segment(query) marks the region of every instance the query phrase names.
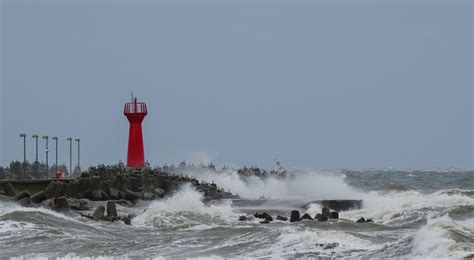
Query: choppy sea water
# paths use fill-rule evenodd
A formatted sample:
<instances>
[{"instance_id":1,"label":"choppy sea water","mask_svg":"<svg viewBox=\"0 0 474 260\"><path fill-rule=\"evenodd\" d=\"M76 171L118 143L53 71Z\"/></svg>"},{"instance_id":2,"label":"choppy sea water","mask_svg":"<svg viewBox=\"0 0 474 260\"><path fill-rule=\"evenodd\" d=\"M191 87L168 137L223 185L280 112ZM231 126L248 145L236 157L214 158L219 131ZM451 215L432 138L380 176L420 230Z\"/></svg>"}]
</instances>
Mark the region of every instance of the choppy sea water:
<instances>
[{"instance_id":1,"label":"choppy sea water","mask_svg":"<svg viewBox=\"0 0 474 260\"><path fill-rule=\"evenodd\" d=\"M171 198L145 204L131 210L137 215L130 226L119 223L96 222L76 216L66 216L46 209L26 208L11 204L0 203L0 256L22 258L81 258L86 257L149 258L295 258L314 257L374 259L461 259L474 253L474 171L422 171L298 172L291 178L262 180L258 178L240 179L235 172L229 171L221 174L203 173L195 174L198 179L211 181L246 198L253 199L263 196L270 200L258 208L242 208L232 207L230 202L206 205L201 201L202 195L186 185ZM237 220L239 216L252 211L267 211L273 215L279 214L289 216L291 209L299 209L301 213L308 212L312 216L321 211L320 206L309 202L318 199L364 199L363 209L341 212L339 220L320 222L307 220L295 223L275 221L269 224L260 224L258 219L242 222ZM354 223L361 216L374 219L374 223Z\"/></svg>"}]
</instances>

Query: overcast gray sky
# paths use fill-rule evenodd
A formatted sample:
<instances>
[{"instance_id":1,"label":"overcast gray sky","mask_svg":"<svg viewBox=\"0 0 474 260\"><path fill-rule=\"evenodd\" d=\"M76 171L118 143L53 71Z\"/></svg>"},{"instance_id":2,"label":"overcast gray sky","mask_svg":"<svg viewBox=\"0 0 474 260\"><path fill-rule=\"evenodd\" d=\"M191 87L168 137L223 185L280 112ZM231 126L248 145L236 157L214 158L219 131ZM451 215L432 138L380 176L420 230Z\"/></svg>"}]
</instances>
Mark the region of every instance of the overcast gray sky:
<instances>
[{"instance_id":1,"label":"overcast gray sky","mask_svg":"<svg viewBox=\"0 0 474 260\"><path fill-rule=\"evenodd\" d=\"M100 163L115 163L126 158L128 123L122 112L132 90L140 100L147 102L149 114L143 123L146 159L153 165L186 160L212 160L221 165L227 163L272 167L275 158L292 167L337 168L415 168L450 167L473 168L473 3L469 1L315 1L107 1L2 1L1 20L1 143L0 160L3 164L22 159L22 143L18 133L60 136L60 162L68 162L66 136L81 137L83 167ZM34 142L28 137L28 160L34 160ZM39 160L44 160L42 141Z\"/></svg>"}]
</instances>

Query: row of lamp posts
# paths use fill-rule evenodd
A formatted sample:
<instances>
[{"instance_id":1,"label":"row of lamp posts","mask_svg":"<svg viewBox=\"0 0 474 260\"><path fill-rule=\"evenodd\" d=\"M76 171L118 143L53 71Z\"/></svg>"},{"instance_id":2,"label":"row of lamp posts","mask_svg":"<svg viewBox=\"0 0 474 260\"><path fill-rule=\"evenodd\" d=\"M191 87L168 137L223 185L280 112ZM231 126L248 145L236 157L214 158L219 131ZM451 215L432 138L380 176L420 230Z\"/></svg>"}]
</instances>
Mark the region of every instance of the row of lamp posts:
<instances>
[{"instance_id":1,"label":"row of lamp posts","mask_svg":"<svg viewBox=\"0 0 474 260\"><path fill-rule=\"evenodd\" d=\"M48 156L49 152L48 143L49 136L43 136L42 139L45 139L46 171L47 172L49 171ZM55 158L56 172L58 169L58 137L56 136L51 138L55 141ZM73 171L72 166L72 144L73 138L70 137L65 140L69 141L70 151L70 159L69 176L71 175ZM39 136L37 135L32 135L32 138L35 139L35 163L39 162L38 161L38 140ZM23 148L24 154L23 152L24 157L23 160L25 164L26 162L26 135L27 134L23 133L19 135L23 140ZM80 167L80 140L81 139L77 138L73 140L77 142L78 156L78 167Z\"/></svg>"}]
</instances>

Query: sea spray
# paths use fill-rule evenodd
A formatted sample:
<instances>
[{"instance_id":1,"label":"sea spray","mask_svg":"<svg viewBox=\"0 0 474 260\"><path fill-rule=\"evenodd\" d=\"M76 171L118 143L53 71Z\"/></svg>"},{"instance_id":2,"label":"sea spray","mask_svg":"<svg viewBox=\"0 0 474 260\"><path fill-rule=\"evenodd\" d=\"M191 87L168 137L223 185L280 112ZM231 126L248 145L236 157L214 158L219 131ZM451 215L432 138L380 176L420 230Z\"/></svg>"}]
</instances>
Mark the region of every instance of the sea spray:
<instances>
[{"instance_id":1,"label":"sea spray","mask_svg":"<svg viewBox=\"0 0 474 260\"><path fill-rule=\"evenodd\" d=\"M192 187L192 185L187 184L180 187L180 190L171 197L163 200L157 200L153 202L145 209L143 213L137 216L133 221L134 225L147 225L152 224L157 227L180 228L187 228L204 223L207 221L200 222L199 219L210 218L214 220L218 219L223 220L227 220L235 219L238 215L232 211L232 207L230 206L230 202L217 205L207 205L203 203L203 195ZM210 225L216 223L209 222Z\"/></svg>"},{"instance_id":2,"label":"sea spray","mask_svg":"<svg viewBox=\"0 0 474 260\"><path fill-rule=\"evenodd\" d=\"M208 170L194 171L190 170L186 171L186 174L194 177L201 181L214 182L220 187L235 194L247 199L256 199L262 197L273 199L309 199L313 200L330 199L360 199L360 193L347 185L344 181L344 176L337 173L328 172L306 171L299 171L292 173L290 177L284 178L271 176L264 178L253 176L241 177L236 170L231 169L227 169L219 172Z\"/></svg>"}]
</instances>

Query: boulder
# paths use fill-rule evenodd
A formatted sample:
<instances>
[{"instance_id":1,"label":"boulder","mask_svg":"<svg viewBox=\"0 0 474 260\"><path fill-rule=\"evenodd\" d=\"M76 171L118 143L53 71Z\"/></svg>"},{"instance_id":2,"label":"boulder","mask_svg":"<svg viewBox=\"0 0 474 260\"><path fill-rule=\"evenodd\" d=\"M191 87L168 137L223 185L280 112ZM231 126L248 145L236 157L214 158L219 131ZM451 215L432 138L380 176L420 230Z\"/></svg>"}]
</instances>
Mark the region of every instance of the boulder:
<instances>
[{"instance_id":1,"label":"boulder","mask_svg":"<svg viewBox=\"0 0 474 260\"><path fill-rule=\"evenodd\" d=\"M295 222L300 220L300 216L299 211L295 210L294 209L291 213L290 218L290 222Z\"/></svg>"},{"instance_id":2,"label":"boulder","mask_svg":"<svg viewBox=\"0 0 474 260\"><path fill-rule=\"evenodd\" d=\"M110 196L104 191L102 190L100 191L101 195L101 200L106 201L110 199Z\"/></svg>"},{"instance_id":3,"label":"boulder","mask_svg":"<svg viewBox=\"0 0 474 260\"><path fill-rule=\"evenodd\" d=\"M18 204L24 207L26 207L30 205L31 204L31 200L30 197L24 197L16 202L18 203Z\"/></svg>"},{"instance_id":4,"label":"boulder","mask_svg":"<svg viewBox=\"0 0 474 260\"><path fill-rule=\"evenodd\" d=\"M279 216L279 214L276 218L276 220L283 221L288 221L288 218L287 217Z\"/></svg>"},{"instance_id":5,"label":"boulder","mask_svg":"<svg viewBox=\"0 0 474 260\"><path fill-rule=\"evenodd\" d=\"M339 217L339 213L335 211L334 211L330 213L330 218L333 219L338 219Z\"/></svg>"},{"instance_id":6,"label":"boulder","mask_svg":"<svg viewBox=\"0 0 474 260\"><path fill-rule=\"evenodd\" d=\"M322 210L322 215L323 215L329 218L331 214L331 212L329 208L325 207L323 207Z\"/></svg>"},{"instance_id":7,"label":"boulder","mask_svg":"<svg viewBox=\"0 0 474 260\"><path fill-rule=\"evenodd\" d=\"M239 221L248 221L249 220L247 216L243 215L242 215L240 216L239 217Z\"/></svg>"},{"instance_id":8,"label":"boulder","mask_svg":"<svg viewBox=\"0 0 474 260\"><path fill-rule=\"evenodd\" d=\"M273 221L273 219L269 214L265 212L261 214L257 212L257 213L254 214L254 217L257 218L264 219L269 221Z\"/></svg>"},{"instance_id":9,"label":"boulder","mask_svg":"<svg viewBox=\"0 0 474 260\"><path fill-rule=\"evenodd\" d=\"M95 190L90 190L90 197L89 199L93 201L101 201L102 199L102 191L97 189L93 189Z\"/></svg>"},{"instance_id":10,"label":"boulder","mask_svg":"<svg viewBox=\"0 0 474 260\"><path fill-rule=\"evenodd\" d=\"M39 191L41 192L38 192L30 196L31 202L36 203L40 203L47 198L46 197L46 196L44 191Z\"/></svg>"},{"instance_id":11,"label":"boulder","mask_svg":"<svg viewBox=\"0 0 474 260\"><path fill-rule=\"evenodd\" d=\"M70 209L68 201L66 198L67 197L62 196L54 199L55 208L57 211L66 212L70 211Z\"/></svg>"},{"instance_id":12,"label":"boulder","mask_svg":"<svg viewBox=\"0 0 474 260\"><path fill-rule=\"evenodd\" d=\"M301 220L305 220L303 219L309 220L313 220L313 218L307 213L306 213L299 219Z\"/></svg>"},{"instance_id":13,"label":"boulder","mask_svg":"<svg viewBox=\"0 0 474 260\"><path fill-rule=\"evenodd\" d=\"M125 193L125 199L126 199L133 202L134 201L139 199L140 198L139 194L134 192L127 189Z\"/></svg>"},{"instance_id":14,"label":"boulder","mask_svg":"<svg viewBox=\"0 0 474 260\"><path fill-rule=\"evenodd\" d=\"M8 196L2 195L0 195L0 201L9 202L13 201L13 198Z\"/></svg>"},{"instance_id":15,"label":"boulder","mask_svg":"<svg viewBox=\"0 0 474 260\"><path fill-rule=\"evenodd\" d=\"M125 191L126 189L126 179L121 175L116 175L113 179L111 184L110 187L112 187L120 191Z\"/></svg>"},{"instance_id":16,"label":"boulder","mask_svg":"<svg viewBox=\"0 0 474 260\"><path fill-rule=\"evenodd\" d=\"M373 223L374 222L373 219L366 219L366 223Z\"/></svg>"},{"instance_id":17,"label":"boulder","mask_svg":"<svg viewBox=\"0 0 474 260\"><path fill-rule=\"evenodd\" d=\"M313 218L316 220L320 222L323 222L328 220L328 217L322 214L319 214L319 213Z\"/></svg>"},{"instance_id":18,"label":"boulder","mask_svg":"<svg viewBox=\"0 0 474 260\"><path fill-rule=\"evenodd\" d=\"M24 198L29 197L32 195L27 191L25 190L21 192L16 195L13 199L16 201L18 201Z\"/></svg>"},{"instance_id":19,"label":"boulder","mask_svg":"<svg viewBox=\"0 0 474 260\"><path fill-rule=\"evenodd\" d=\"M114 202L110 201L108 201L107 204L107 216L110 217L114 218L117 217L117 213L116 204Z\"/></svg>"},{"instance_id":20,"label":"boulder","mask_svg":"<svg viewBox=\"0 0 474 260\"><path fill-rule=\"evenodd\" d=\"M109 194L111 199L119 199L119 190L115 188L111 187L109 187Z\"/></svg>"},{"instance_id":21,"label":"boulder","mask_svg":"<svg viewBox=\"0 0 474 260\"><path fill-rule=\"evenodd\" d=\"M353 209L361 209L363 201L361 200L324 200L319 203L324 207L326 207L332 210L340 212L341 211L345 211Z\"/></svg>"},{"instance_id":22,"label":"boulder","mask_svg":"<svg viewBox=\"0 0 474 260\"><path fill-rule=\"evenodd\" d=\"M110 182L108 181L102 181L101 184L101 189L106 193L110 193Z\"/></svg>"},{"instance_id":23,"label":"boulder","mask_svg":"<svg viewBox=\"0 0 474 260\"><path fill-rule=\"evenodd\" d=\"M18 194L17 193L15 189L11 183L5 183L4 185L4 189L5 195L10 197L14 197Z\"/></svg>"},{"instance_id":24,"label":"boulder","mask_svg":"<svg viewBox=\"0 0 474 260\"><path fill-rule=\"evenodd\" d=\"M62 182L58 182L57 185L54 195L54 197L58 197L57 198L65 196L67 186L66 184Z\"/></svg>"},{"instance_id":25,"label":"boulder","mask_svg":"<svg viewBox=\"0 0 474 260\"><path fill-rule=\"evenodd\" d=\"M94 176L90 178L90 182L89 187L90 190L100 190L101 188L101 181L99 176Z\"/></svg>"},{"instance_id":26,"label":"boulder","mask_svg":"<svg viewBox=\"0 0 474 260\"><path fill-rule=\"evenodd\" d=\"M131 225L132 216L131 215L127 215L127 216L123 218L124 223L127 225Z\"/></svg>"},{"instance_id":27,"label":"boulder","mask_svg":"<svg viewBox=\"0 0 474 260\"><path fill-rule=\"evenodd\" d=\"M365 223L366 222L365 218L362 217L355 222L359 223Z\"/></svg>"},{"instance_id":28,"label":"boulder","mask_svg":"<svg viewBox=\"0 0 474 260\"><path fill-rule=\"evenodd\" d=\"M153 191L155 196L159 198L161 198L165 195L165 191L163 189L159 188L155 188Z\"/></svg>"},{"instance_id":29,"label":"boulder","mask_svg":"<svg viewBox=\"0 0 474 260\"><path fill-rule=\"evenodd\" d=\"M80 184L76 179L75 181L69 182L67 185L65 193L66 196L72 198L76 198L81 192L81 188Z\"/></svg>"},{"instance_id":30,"label":"boulder","mask_svg":"<svg viewBox=\"0 0 474 260\"><path fill-rule=\"evenodd\" d=\"M47 199L53 198L55 194L56 190L58 186L58 184L57 183L53 181L52 183L51 181L44 191Z\"/></svg>"},{"instance_id":31,"label":"boulder","mask_svg":"<svg viewBox=\"0 0 474 260\"><path fill-rule=\"evenodd\" d=\"M104 219L105 207L103 206L98 206L96 210L94 212L92 216L92 219L98 221L96 220L100 220Z\"/></svg>"}]
</instances>

